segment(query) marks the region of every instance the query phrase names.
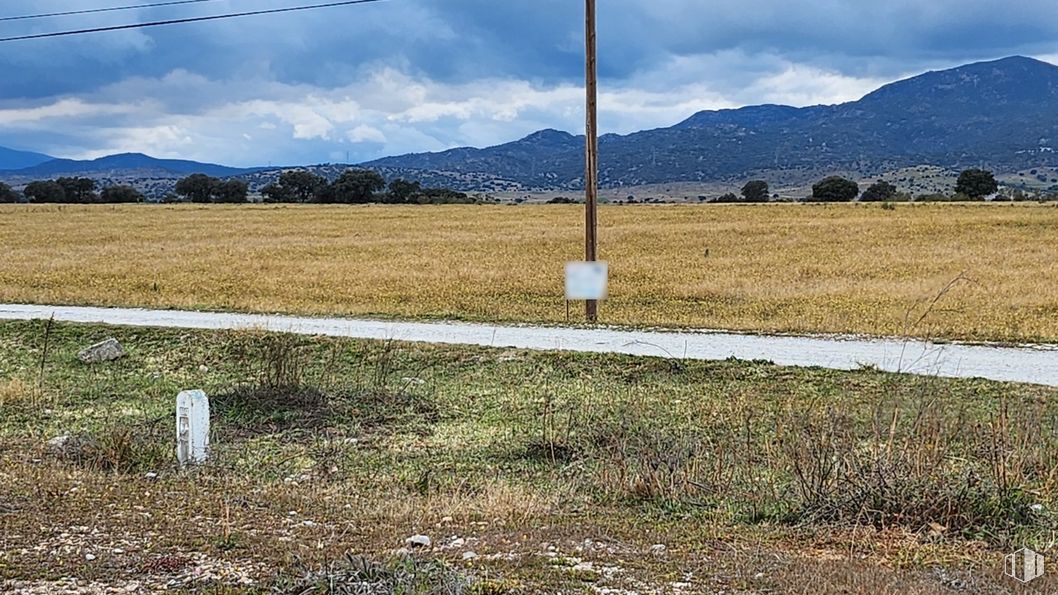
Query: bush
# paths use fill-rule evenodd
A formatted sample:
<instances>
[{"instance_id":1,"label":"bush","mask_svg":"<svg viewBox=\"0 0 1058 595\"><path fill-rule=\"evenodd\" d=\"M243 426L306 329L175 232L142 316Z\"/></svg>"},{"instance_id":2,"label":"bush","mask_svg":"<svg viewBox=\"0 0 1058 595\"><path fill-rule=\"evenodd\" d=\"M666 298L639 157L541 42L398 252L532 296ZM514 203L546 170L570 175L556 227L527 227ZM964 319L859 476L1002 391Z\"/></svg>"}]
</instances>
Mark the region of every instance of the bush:
<instances>
[{"instance_id":1,"label":"bush","mask_svg":"<svg viewBox=\"0 0 1058 595\"><path fill-rule=\"evenodd\" d=\"M28 184L23 191L23 193L29 203L64 203L68 202L64 188L54 181L35 181Z\"/></svg>"},{"instance_id":2,"label":"bush","mask_svg":"<svg viewBox=\"0 0 1058 595\"><path fill-rule=\"evenodd\" d=\"M980 169L968 169L961 173L958 180L955 191L958 194L964 194L974 200L979 200L987 196L994 194L998 191L998 184L992 172Z\"/></svg>"},{"instance_id":3,"label":"bush","mask_svg":"<svg viewBox=\"0 0 1058 595\"><path fill-rule=\"evenodd\" d=\"M103 189L100 195L100 201L103 203L139 203L145 201L145 196L133 187L125 185L114 186Z\"/></svg>"},{"instance_id":4,"label":"bush","mask_svg":"<svg viewBox=\"0 0 1058 595\"><path fill-rule=\"evenodd\" d=\"M897 187L888 182L880 180L871 185L862 195L861 201L868 202L882 202L891 200L897 193Z\"/></svg>"},{"instance_id":5,"label":"bush","mask_svg":"<svg viewBox=\"0 0 1058 595\"><path fill-rule=\"evenodd\" d=\"M733 193L729 192L716 198L713 202L718 203L738 203L743 202L741 198Z\"/></svg>"},{"instance_id":6,"label":"bush","mask_svg":"<svg viewBox=\"0 0 1058 595\"><path fill-rule=\"evenodd\" d=\"M20 197L18 193L14 191L11 187L1 182L0 183L0 204L5 203L15 203L20 201Z\"/></svg>"},{"instance_id":7,"label":"bush","mask_svg":"<svg viewBox=\"0 0 1058 595\"><path fill-rule=\"evenodd\" d=\"M813 186L812 200L823 202L848 202L853 200L859 195L859 186L855 182L839 176L831 176L821 181Z\"/></svg>"},{"instance_id":8,"label":"bush","mask_svg":"<svg viewBox=\"0 0 1058 595\"><path fill-rule=\"evenodd\" d=\"M769 201L770 193L769 184L765 181L757 180L748 182L741 190L742 196L745 202L762 203Z\"/></svg>"}]
</instances>

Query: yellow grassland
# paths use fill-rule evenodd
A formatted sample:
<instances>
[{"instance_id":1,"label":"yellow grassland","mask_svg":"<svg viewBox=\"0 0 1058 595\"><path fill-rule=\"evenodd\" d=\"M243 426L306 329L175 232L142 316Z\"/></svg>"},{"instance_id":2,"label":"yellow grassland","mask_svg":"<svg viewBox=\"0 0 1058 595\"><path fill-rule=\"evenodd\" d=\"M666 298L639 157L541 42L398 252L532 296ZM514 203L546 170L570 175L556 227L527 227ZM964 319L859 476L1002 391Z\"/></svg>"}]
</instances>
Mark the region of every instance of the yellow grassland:
<instances>
[{"instance_id":1,"label":"yellow grassland","mask_svg":"<svg viewBox=\"0 0 1058 595\"><path fill-rule=\"evenodd\" d=\"M564 323L567 310L562 291L563 264L583 255L581 206L35 206L0 206L0 301L376 316ZM900 204L892 211L877 205L788 205L606 206L601 209L600 252L612 267L611 299L601 307L602 322L622 325L714 328L752 331L846 333L1010 341L1058 341L1058 207L1032 204ZM934 305L932 300L961 276Z\"/></svg>"}]
</instances>

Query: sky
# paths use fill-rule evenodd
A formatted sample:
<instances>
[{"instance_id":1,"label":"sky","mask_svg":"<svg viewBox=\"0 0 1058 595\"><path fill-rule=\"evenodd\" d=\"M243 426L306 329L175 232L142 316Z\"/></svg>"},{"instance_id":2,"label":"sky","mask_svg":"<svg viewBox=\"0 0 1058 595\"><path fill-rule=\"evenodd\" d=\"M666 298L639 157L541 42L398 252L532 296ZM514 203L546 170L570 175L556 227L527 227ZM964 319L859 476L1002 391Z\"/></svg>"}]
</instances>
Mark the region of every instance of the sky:
<instances>
[{"instance_id":1,"label":"sky","mask_svg":"<svg viewBox=\"0 0 1058 595\"><path fill-rule=\"evenodd\" d=\"M242 166L359 162L389 155L506 143L547 127L583 134L583 3L579 0L387 0L373 4L204 23L0 44L0 145L84 160L124 151ZM852 101L886 83L923 72L1013 55L1026 55L1058 63L1058 2L1049 0L599 0L600 125L603 132L623 134L675 124L698 111L770 103L801 106ZM0 37L315 3L321 0L214 0L198 4L39 20L0 21ZM0 17L147 3L153 0L6 0L0 4Z\"/></svg>"}]
</instances>

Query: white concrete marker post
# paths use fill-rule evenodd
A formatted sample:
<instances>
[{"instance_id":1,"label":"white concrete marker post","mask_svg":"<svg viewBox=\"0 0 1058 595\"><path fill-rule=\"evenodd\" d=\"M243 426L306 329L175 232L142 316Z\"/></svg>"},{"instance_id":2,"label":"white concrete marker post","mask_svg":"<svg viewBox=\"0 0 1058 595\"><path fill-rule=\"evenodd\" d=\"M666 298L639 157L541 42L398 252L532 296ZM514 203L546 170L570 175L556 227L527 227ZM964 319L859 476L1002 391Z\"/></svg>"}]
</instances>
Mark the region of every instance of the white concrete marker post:
<instances>
[{"instance_id":1,"label":"white concrete marker post","mask_svg":"<svg viewBox=\"0 0 1058 595\"><path fill-rule=\"evenodd\" d=\"M181 466L205 463L208 457L209 449L210 415L208 398L204 392L199 390L181 392L177 397L176 418L177 446L177 457Z\"/></svg>"}]
</instances>

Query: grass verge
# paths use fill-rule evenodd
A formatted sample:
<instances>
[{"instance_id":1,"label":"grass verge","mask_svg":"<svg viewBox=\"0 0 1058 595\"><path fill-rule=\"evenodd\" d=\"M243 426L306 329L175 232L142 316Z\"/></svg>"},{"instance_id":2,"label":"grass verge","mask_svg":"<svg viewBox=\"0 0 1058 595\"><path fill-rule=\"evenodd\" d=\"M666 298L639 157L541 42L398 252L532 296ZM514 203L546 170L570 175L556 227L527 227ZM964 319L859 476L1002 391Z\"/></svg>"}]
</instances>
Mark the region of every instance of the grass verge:
<instances>
[{"instance_id":1,"label":"grass verge","mask_svg":"<svg viewBox=\"0 0 1058 595\"><path fill-rule=\"evenodd\" d=\"M1027 545L1047 554L1053 546L1058 470L1058 393L1054 389L989 382L777 367L763 362L676 362L660 359L368 342L249 333L166 331L57 324L44 360L43 323L3 323L0 327L0 576L7 588L44 593L62 588L209 589L219 592L324 592L373 588L417 592L710 592L718 591L935 592L948 588L1003 591L1002 554ZM175 468L169 434L176 392L201 387L214 399L213 460L190 471ZM122 341L130 355L115 362L88 367L76 361L77 349L112 335ZM407 546L404 539L420 533L432 538L428 547ZM72 438L58 453L46 442L63 434Z\"/></svg>"}]
</instances>

